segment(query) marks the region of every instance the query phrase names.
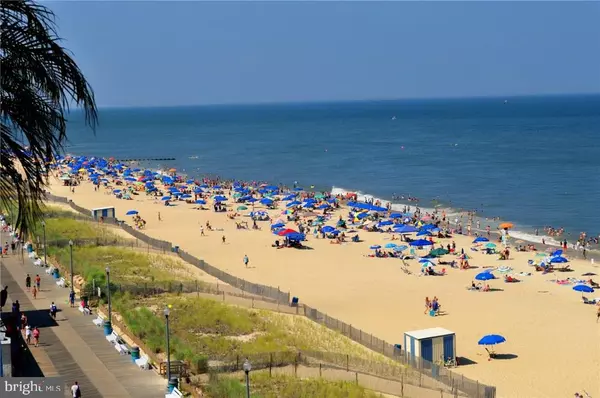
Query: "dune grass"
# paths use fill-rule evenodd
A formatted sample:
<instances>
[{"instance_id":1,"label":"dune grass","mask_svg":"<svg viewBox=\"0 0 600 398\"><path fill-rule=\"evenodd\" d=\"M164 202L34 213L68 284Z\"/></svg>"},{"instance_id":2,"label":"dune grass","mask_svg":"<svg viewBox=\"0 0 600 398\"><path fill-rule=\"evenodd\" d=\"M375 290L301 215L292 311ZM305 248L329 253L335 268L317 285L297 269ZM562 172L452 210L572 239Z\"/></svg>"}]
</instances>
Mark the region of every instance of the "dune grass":
<instances>
[{"instance_id":1,"label":"dune grass","mask_svg":"<svg viewBox=\"0 0 600 398\"><path fill-rule=\"evenodd\" d=\"M329 381L315 378L303 379L291 376L279 375L270 376L265 372L252 372L251 377L251 398L376 398L381 396L354 383L345 381ZM205 389L210 398L245 398L246 391L244 377L236 377L223 376L219 377L213 377Z\"/></svg>"},{"instance_id":2,"label":"dune grass","mask_svg":"<svg viewBox=\"0 0 600 398\"><path fill-rule=\"evenodd\" d=\"M166 305L171 305L170 323L172 339L171 352L176 358L189 361L193 368L201 369L205 364L197 365L198 361L231 361L234 357L242 358L246 356L268 360L269 356L264 354L277 353L281 360L292 361L298 351L309 352L330 353L329 361L340 361L346 363L347 357L359 358L363 361L396 366L401 369L400 364L355 343L340 334L301 317L245 308L227 304L216 300L184 296L165 295L161 297L135 298L128 296L120 297L115 307L132 333L143 340L148 347L156 353L164 352L164 318L161 313Z\"/></svg>"},{"instance_id":3,"label":"dune grass","mask_svg":"<svg viewBox=\"0 0 600 398\"><path fill-rule=\"evenodd\" d=\"M177 259L168 256L143 253L124 248L111 246L86 246L82 247L74 246L73 251L74 274L82 275L88 284L95 278L96 283L105 284L105 268L110 266L111 276L111 282L125 284L164 283L196 280L184 263ZM57 248L49 247L49 255L64 268L70 265L70 254L69 247Z\"/></svg>"}]
</instances>

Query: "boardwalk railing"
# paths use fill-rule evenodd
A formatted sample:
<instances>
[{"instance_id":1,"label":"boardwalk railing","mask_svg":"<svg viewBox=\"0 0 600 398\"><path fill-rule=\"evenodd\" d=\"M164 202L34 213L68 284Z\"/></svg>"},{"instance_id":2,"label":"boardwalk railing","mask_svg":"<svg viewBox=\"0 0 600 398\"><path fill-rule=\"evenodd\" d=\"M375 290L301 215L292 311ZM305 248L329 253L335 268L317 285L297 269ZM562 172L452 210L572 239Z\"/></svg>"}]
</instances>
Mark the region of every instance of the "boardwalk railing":
<instances>
[{"instance_id":1,"label":"boardwalk railing","mask_svg":"<svg viewBox=\"0 0 600 398\"><path fill-rule=\"evenodd\" d=\"M398 349L396 346L341 321L306 305L300 305L298 309L300 314L328 328L339 332L356 342L391 359L402 363L419 373L419 377L432 379L466 394L471 397L496 398L496 388L465 377L434 363L418 358L410 358L403 349ZM179 249L178 254L185 261L199 268L218 279L247 293L268 298L280 303L290 303L291 294L283 292L277 288L250 282L227 273ZM136 238L146 243L162 250L173 251L173 246L171 242L154 239L116 219L110 220L103 221L119 226ZM91 217L91 211L81 207L66 198L47 194L47 200L66 204L81 214Z\"/></svg>"}]
</instances>

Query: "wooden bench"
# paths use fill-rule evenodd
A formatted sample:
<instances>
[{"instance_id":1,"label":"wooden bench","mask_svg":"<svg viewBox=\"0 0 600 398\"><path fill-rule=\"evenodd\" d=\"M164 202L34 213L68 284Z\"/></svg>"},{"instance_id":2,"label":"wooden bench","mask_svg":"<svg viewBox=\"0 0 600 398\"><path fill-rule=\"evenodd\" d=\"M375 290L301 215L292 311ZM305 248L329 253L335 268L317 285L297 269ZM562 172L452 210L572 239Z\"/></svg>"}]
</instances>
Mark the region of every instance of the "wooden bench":
<instances>
[{"instance_id":1,"label":"wooden bench","mask_svg":"<svg viewBox=\"0 0 600 398\"><path fill-rule=\"evenodd\" d=\"M175 387L171 393L165 395L165 398L181 398L184 396L183 394L180 390Z\"/></svg>"},{"instance_id":2,"label":"wooden bench","mask_svg":"<svg viewBox=\"0 0 600 398\"><path fill-rule=\"evenodd\" d=\"M64 277L62 277L57 281L56 282L57 286L60 287L65 287L66 285L66 281Z\"/></svg>"},{"instance_id":3,"label":"wooden bench","mask_svg":"<svg viewBox=\"0 0 600 398\"><path fill-rule=\"evenodd\" d=\"M95 325L99 327L102 326L105 320L99 313L96 318L91 321L95 324ZM80 308L82 308L81 305Z\"/></svg>"},{"instance_id":4,"label":"wooden bench","mask_svg":"<svg viewBox=\"0 0 600 398\"><path fill-rule=\"evenodd\" d=\"M122 339L113 331L110 335L106 336L107 341L108 341L113 344L115 348L119 353L121 355L129 354L130 350L128 345L124 343Z\"/></svg>"},{"instance_id":5,"label":"wooden bench","mask_svg":"<svg viewBox=\"0 0 600 398\"><path fill-rule=\"evenodd\" d=\"M143 370L148 370L150 367L149 359L148 356L145 355L140 358L136 359L135 362L138 367Z\"/></svg>"}]
</instances>

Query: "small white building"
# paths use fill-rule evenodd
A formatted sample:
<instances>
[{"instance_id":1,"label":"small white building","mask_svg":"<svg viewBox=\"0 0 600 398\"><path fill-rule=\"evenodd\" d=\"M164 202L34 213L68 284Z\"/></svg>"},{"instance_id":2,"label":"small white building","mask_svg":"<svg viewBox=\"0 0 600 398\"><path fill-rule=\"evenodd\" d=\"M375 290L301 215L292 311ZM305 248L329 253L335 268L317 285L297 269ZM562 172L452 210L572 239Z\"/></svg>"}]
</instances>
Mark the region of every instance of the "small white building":
<instances>
[{"instance_id":1,"label":"small white building","mask_svg":"<svg viewBox=\"0 0 600 398\"><path fill-rule=\"evenodd\" d=\"M93 218L97 220L101 217L105 218L115 218L115 208L113 207L104 207L102 208L96 208L91 210L91 214Z\"/></svg>"},{"instance_id":2,"label":"small white building","mask_svg":"<svg viewBox=\"0 0 600 398\"><path fill-rule=\"evenodd\" d=\"M455 333L443 328L437 327L427 329L405 332L404 337L404 343L405 351L407 355L407 359L414 361L417 357L435 364L441 361L445 361L449 359L455 359L456 355L456 338Z\"/></svg>"}]
</instances>

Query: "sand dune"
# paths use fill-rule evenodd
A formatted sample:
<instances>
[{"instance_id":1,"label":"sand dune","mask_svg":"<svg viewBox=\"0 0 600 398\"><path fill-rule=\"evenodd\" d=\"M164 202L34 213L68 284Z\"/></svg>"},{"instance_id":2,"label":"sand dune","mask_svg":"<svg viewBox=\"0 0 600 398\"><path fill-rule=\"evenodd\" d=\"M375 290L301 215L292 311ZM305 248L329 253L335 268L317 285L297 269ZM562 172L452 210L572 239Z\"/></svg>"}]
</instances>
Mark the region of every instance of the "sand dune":
<instances>
[{"instance_id":1,"label":"sand dune","mask_svg":"<svg viewBox=\"0 0 600 398\"><path fill-rule=\"evenodd\" d=\"M276 249L270 247L276 237L269 232L269 223L263 222L261 231L239 230L224 214L191 209L192 205L181 202L171 208L142 194L131 201L120 200L101 191L95 192L91 183L76 187L74 195L57 181L52 183L51 193L69 198L84 208L115 206L118 218L128 220L127 211L135 208L147 222L145 234L170 241L211 264L250 281L276 286L297 296L305 303L392 343L402 343L404 331L440 326L455 331L457 335L457 354L477 363L459 367L456 371L486 384L496 385L500 397L566 397L585 390L592 396L600 396L600 323L596 323L596 306L582 304L580 294L550 281L557 278L579 277L586 272L600 273L598 266L578 259L570 263L575 272L525 276L520 283L508 284L500 280L491 281L490 285L504 290L485 293L466 290L474 276L485 266L509 265L517 271L533 271L526 264L533 254L513 252L510 261L499 261L496 257L467 251L474 256L470 263L481 268L463 271L447 268L448 275L441 277L418 277L418 261L409 261L413 276L402 273L400 260L367 258L371 244L384 244L390 239L388 234L360 232L364 242L336 245L310 236L306 244L314 250ZM495 350L515 357L488 361L486 351L476 343L482 335L496 332L506 337L507 341ZM447 315L432 318L423 313L425 296L438 296ZM473 237L455 236L459 248L469 248ZM208 236L200 237L200 227L208 221L221 231L204 231ZM243 255L249 255L251 268L244 268ZM339 210L340 215L346 216L346 210ZM271 211L276 219L278 211ZM157 220L159 211L163 221Z\"/></svg>"}]
</instances>

